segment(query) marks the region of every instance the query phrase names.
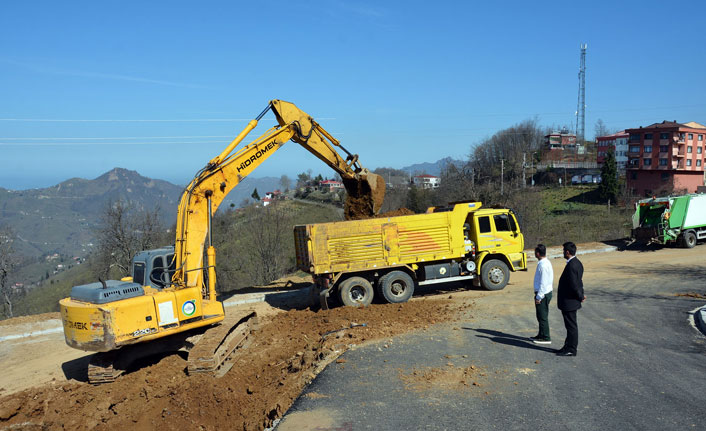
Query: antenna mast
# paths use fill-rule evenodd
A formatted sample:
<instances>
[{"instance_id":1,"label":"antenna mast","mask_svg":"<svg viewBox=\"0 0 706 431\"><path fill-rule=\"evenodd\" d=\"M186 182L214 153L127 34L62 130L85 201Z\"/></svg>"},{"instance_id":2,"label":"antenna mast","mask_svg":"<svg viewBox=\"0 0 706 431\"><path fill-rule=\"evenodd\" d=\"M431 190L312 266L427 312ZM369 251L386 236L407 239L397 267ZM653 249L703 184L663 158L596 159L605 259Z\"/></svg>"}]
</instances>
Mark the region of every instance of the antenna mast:
<instances>
[{"instance_id":1,"label":"antenna mast","mask_svg":"<svg viewBox=\"0 0 706 431\"><path fill-rule=\"evenodd\" d=\"M580 58L580 67L578 76L579 80L579 90L578 97L577 116L576 132L577 138L577 145L583 145L585 134L585 82L586 60L586 56L587 44L580 44L581 51Z\"/></svg>"}]
</instances>

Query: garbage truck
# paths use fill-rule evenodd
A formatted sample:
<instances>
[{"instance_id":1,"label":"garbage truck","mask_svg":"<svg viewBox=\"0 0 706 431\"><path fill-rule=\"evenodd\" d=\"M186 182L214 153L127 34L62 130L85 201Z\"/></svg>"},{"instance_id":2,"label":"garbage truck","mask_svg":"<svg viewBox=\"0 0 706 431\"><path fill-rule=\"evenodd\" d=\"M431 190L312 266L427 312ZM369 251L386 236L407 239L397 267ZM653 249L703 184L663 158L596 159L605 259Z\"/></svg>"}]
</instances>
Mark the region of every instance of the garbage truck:
<instances>
[{"instance_id":1,"label":"garbage truck","mask_svg":"<svg viewBox=\"0 0 706 431\"><path fill-rule=\"evenodd\" d=\"M634 240L644 243L675 244L685 248L692 248L701 240L706 239L706 194L686 194L688 195L645 199L638 201L635 205L635 212L632 219L633 225L631 235Z\"/></svg>"}]
</instances>

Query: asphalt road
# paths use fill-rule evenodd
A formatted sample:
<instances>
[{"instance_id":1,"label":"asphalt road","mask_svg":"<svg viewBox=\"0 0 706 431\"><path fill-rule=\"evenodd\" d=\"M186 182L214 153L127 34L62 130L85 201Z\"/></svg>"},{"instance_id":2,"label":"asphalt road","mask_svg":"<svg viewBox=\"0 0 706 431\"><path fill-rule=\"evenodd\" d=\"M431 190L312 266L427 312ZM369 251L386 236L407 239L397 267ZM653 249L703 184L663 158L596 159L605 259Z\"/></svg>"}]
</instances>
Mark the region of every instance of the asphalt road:
<instances>
[{"instance_id":1,"label":"asphalt road","mask_svg":"<svg viewBox=\"0 0 706 431\"><path fill-rule=\"evenodd\" d=\"M678 293L706 293L706 244L691 250L666 249L653 252L618 252L582 257L586 270L585 289L588 299L578 315L580 337L578 357L556 357L552 351L562 346L565 333L559 310L551 303L550 322L554 344L549 347L533 345L526 339L537 332L531 296L531 278L534 266L504 291L487 293L472 292L450 300L476 301L476 308L455 324L434 326L429 330L359 347L344 354L345 363L332 364L317 377L287 413L276 430L413 430L510 429L579 430L615 429L664 430L706 429L706 338L689 324L688 312L704 304L706 300L682 296ZM556 281L564 261L554 260Z\"/></svg>"}]
</instances>

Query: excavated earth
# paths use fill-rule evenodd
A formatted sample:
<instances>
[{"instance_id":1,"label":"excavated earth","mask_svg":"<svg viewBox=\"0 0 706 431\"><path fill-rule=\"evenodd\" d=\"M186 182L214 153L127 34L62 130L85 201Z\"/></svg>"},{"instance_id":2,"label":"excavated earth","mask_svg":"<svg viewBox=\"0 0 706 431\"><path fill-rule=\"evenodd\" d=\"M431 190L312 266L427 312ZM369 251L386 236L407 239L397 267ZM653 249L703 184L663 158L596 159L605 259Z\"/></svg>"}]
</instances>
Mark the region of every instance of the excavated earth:
<instances>
[{"instance_id":1,"label":"excavated earth","mask_svg":"<svg viewBox=\"0 0 706 431\"><path fill-rule=\"evenodd\" d=\"M0 398L0 429L38 429L92 430L125 429L149 430L160 429L191 430L261 430L268 427L287 410L308 382L329 363L347 349L365 342L425 328L436 323L455 319L460 312L471 307L470 303L424 298L403 304L374 305L359 309L345 307L324 311L294 310L267 315L249 347L238 354L235 365L224 377L217 379L209 375L187 375L185 357L178 355L171 355L141 366L112 383L96 386L79 382L57 381Z\"/></svg>"},{"instance_id":2,"label":"excavated earth","mask_svg":"<svg viewBox=\"0 0 706 431\"><path fill-rule=\"evenodd\" d=\"M376 182L371 190L370 185L365 181L361 181L353 179L343 179L344 185L347 192L347 197L344 206L344 215L346 220L356 220L370 218L375 216L373 208L375 202L383 202L385 194L385 184L384 180L381 176L375 175L370 178Z\"/></svg>"}]
</instances>

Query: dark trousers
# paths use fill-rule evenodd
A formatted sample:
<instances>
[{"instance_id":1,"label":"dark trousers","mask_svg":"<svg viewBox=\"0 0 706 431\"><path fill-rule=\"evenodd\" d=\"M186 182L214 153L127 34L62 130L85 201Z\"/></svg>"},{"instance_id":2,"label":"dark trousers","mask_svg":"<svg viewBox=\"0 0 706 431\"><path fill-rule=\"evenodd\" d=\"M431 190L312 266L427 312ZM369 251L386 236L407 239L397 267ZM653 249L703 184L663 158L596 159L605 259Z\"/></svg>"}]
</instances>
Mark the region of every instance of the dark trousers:
<instances>
[{"instance_id":1,"label":"dark trousers","mask_svg":"<svg viewBox=\"0 0 706 431\"><path fill-rule=\"evenodd\" d=\"M551 301L552 297L552 293L548 292L544 297L539 304L535 304L536 310L536 316L539 324L539 328L538 337L544 339L550 339L550 331L548 319L549 309L549 305Z\"/></svg>"},{"instance_id":2,"label":"dark trousers","mask_svg":"<svg viewBox=\"0 0 706 431\"><path fill-rule=\"evenodd\" d=\"M577 310L569 311L562 311L563 321L567 332L566 339L562 350L577 354L578 338Z\"/></svg>"}]
</instances>

